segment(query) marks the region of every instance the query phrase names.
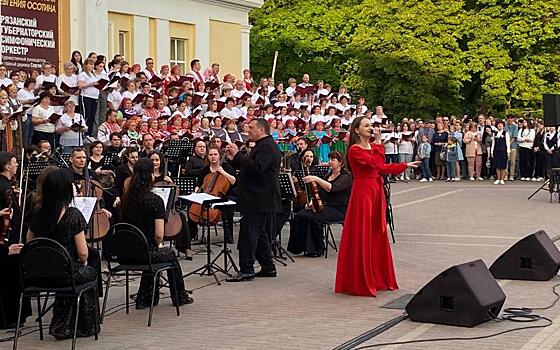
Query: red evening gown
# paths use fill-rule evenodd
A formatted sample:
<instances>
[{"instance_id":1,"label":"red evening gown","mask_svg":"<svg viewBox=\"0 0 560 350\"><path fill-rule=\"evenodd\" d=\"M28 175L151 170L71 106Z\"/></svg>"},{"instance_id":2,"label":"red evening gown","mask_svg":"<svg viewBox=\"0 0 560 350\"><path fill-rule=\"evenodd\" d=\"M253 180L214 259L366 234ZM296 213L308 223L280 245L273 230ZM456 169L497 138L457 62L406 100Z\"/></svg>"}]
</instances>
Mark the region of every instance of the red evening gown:
<instances>
[{"instance_id":1,"label":"red evening gown","mask_svg":"<svg viewBox=\"0 0 560 350\"><path fill-rule=\"evenodd\" d=\"M343 293L362 296L376 296L376 290L393 290L398 289L387 231L385 212L386 204L383 188L383 175L402 173L406 168L406 163L394 164L385 164L384 147L381 145L371 144L371 150L367 150L357 145L350 147L347 154L354 180L341 238L340 250L338 256L335 286L335 293Z\"/></svg>"}]
</instances>

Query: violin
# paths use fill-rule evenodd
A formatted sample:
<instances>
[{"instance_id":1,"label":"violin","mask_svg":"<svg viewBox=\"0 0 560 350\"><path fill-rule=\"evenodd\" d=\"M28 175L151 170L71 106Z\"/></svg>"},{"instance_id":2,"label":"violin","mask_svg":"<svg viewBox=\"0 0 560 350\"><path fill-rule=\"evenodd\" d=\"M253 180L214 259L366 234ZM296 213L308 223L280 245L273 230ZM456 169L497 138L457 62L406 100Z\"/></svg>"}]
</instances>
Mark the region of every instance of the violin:
<instances>
[{"instance_id":1,"label":"violin","mask_svg":"<svg viewBox=\"0 0 560 350\"><path fill-rule=\"evenodd\" d=\"M165 222L164 237L165 240L170 240L174 238L181 233L182 229L182 220L180 214L177 210L175 206L178 199L179 194L179 190L177 186L172 182L162 181L154 183L154 187L172 187L173 189L174 197L169 200L173 200L172 205L167 218ZM161 173L165 176L168 172L168 160L167 156L164 156L164 171Z\"/></svg>"},{"instance_id":2,"label":"violin","mask_svg":"<svg viewBox=\"0 0 560 350\"><path fill-rule=\"evenodd\" d=\"M225 176L216 171L216 172L207 174L204 179L203 184L197 193L206 193L221 198L227 194L231 184ZM207 214L200 204L196 203L192 203L189 209L189 217L192 221L203 224L215 225L221 220L221 211L218 209L209 209ZM225 159L225 152L221 158L219 164L221 166Z\"/></svg>"},{"instance_id":3,"label":"violin","mask_svg":"<svg viewBox=\"0 0 560 350\"><path fill-rule=\"evenodd\" d=\"M9 232L11 224L11 215L5 215L0 222L0 243L4 243L8 241ZM13 196L13 190L9 189L11 190L6 190L6 198L12 198ZM9 200L8 203L8 209L12 210L13 202L13 200Z\"/></svg>"},{"instance_id":4,"label":"violin","mask_svg":"<svg viewBox=\"0 0 560 350\"><path fill-rule=\"evenodd\" d=\"M319 188L318 184L314 181L313 181L309 183L310 190L309 191L307 185L306 188L307 194L311 199L311 209L312 209L314 213L319 213L324 209L324 205L322 200L319 194ZM309 176L310 175L310 171L308 166L303 166L304 176Z\"/></svg>"}]
</instances>

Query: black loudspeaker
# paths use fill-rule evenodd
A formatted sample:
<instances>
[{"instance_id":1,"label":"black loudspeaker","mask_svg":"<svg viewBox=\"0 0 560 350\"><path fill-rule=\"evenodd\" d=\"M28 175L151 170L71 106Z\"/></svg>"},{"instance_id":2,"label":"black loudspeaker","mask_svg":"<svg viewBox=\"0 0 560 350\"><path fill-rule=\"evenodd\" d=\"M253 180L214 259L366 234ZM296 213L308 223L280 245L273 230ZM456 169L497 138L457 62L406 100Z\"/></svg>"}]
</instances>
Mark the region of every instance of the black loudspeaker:
<instances>
[{"instance_id":1,"label":"black loudspeaker","mask_svg":"<svg viewBox=\"0 0 560 350\"><path fill-rule=\"evenodd\" d=\"M472 327L496 317L499 313L505 301L506 297L502 290L481 259L463 264L454 266L441 273L422 288L411 300L405 308L412 321L467 327Z\"/></svg>"},{"instance_id":2,"label":"black loudspeaker","mask_svg":"<svg viewBox=\"0 0 560 350\"><path fill-rule=\"evenodd\" d=\"M545 126L560 126L560 95L550 94L543 94L543 102L544 120Z\"/></svg>"},{"instance_id":3,"label":"black loudspeaker","mask_svg":"<svg viewBox=\"0 0 560 350\"><path fill-rule=\"evenodd\" d=\"M490 271L496 279L528 280L543 281L550 280L558 272L560 265L560 252L545 231L541 230L522 239L516 243L499 257L490 267Z\"/></svg>"}]
</instances>

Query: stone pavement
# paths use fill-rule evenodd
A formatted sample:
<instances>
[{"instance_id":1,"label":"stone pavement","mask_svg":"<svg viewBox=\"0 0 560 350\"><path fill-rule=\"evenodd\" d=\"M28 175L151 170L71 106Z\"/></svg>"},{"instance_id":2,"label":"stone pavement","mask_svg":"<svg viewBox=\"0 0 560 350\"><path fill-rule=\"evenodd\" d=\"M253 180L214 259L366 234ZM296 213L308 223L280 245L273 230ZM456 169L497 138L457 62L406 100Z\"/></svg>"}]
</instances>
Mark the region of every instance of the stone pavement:
<instances>
[{"instance_id":1,"label":"stone pavement","mask_svg":"<svg viewBox=\"0 0 560 350\"><path fill-rule=\"evenodd\" d=\"M329 251L329 259L298 257L286 267L278 266L279 277L270 279L259 279L247 283L214 285L212 277L187 277L187 288L194 290L195 303L181 308L181 316L177 317L169 299L162 299L154 311L152 328L147 327L148 310L132 310L128 315L118 308L107 316L98 341L92 338L78 339L77 349L326 349L333 348L401 314L401 310L384 309L379 307L405 294L414 293L440 272L450 266L481 258L490 265L496 257L519 239L540 229L545 229L551 237L560 234L559 203L549 204L547 192L542 192L530 201L526 200L539 183L507 182L505 186L494 186L489 181L473 183L463 181L456 183L401 183L393 185L393 200L398 244L392 245L400 291L380 292L376 299L333 294L333 287L337 253ZM484 340L414 344L388 347L384 349L560 349L560 305L540 313L556 321L550 328L519 331ZM519 323L505 322L487 322L472 329L416 323L407 320L364 344L440 337L479 336L517 327ZM548 305L554 298L551 289L558 279L545 282L500 281L507 297L506 306L538 307ZM20 339L20 349L62 349L71 347L71 341L57 341L47 334L41 342L36 332ZM111 288L108 308L116 307L124 302L124 286ZM205 263L205 255L197 255L192 262L181 261L184 273L191 271ZM340 227L333 227L337 241L340 237ZM0 349L7 349L12 343L0 343ZM0 338L7 336L6 332L0 332ZM137 280L131 290L136 291ZM289 235L285 229L284 240Z\"/></svg>"}]
</instances>

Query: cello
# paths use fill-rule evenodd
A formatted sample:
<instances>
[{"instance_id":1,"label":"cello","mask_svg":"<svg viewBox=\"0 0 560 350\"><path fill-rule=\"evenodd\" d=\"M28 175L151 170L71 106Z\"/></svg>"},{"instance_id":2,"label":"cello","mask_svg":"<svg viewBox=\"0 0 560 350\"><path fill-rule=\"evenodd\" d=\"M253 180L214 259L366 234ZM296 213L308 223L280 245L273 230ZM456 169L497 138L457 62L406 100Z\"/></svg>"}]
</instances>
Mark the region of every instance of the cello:
<instances>
[{"instance_id":1,"label":"cello","mask_svg":"<svg viewBox=\"0 0 560 350\"><path fill-rule=\"evenodd\" d=\"M97 197L95 208L92 214L92 221L91 230L88 239L94 242L102 240L107 233L111 225L109 220L103 212L103 210L100 205L100 201L103 197L103 192L101 184L97 181L90 178L88 168L84 167L84 179L75 182L74 184L77 196L93 197ZM84 194L84 189L86 190Z\"/></svg>"},{"instance_id":2,"label":"cello","mask_svg":"<svg viewBox=\"0 0 560 350\"><path fill-rule=\"evenodd\" d=\"M177 186L173 182L163 181L159 181L153 184L154 187L172 187L173 193L174 193L173 198L169 199L173 201L167 218L165 222L164 237L165 240L170 240L174 238L180 234L182 229L182 220L180 214L177 210L175 206L178 199L179 194L179 190ZM168 160L166 156L164 156L164 169L162 173L166 177L168 173Z\"/></svg>"},{"instance_id":3,"label":"cello","mask_svg":"<svg viewBox=\"0 0 560 350\"><path fill-rule=\"evenodd\" d=\"M216 172L207 174L204 179L203 184L196 193L204 193L221 198L227 194L231 184L225 176L216 171ZM221 218L221 211L218 209L209 209L207 214L200 204L196 203L192 203L189 209L189 217L192 221L203 224L214 225L218 223ZM219 165L222 166L226 156L224 152L220 160Z\"/></svg>"}]
</instances>

